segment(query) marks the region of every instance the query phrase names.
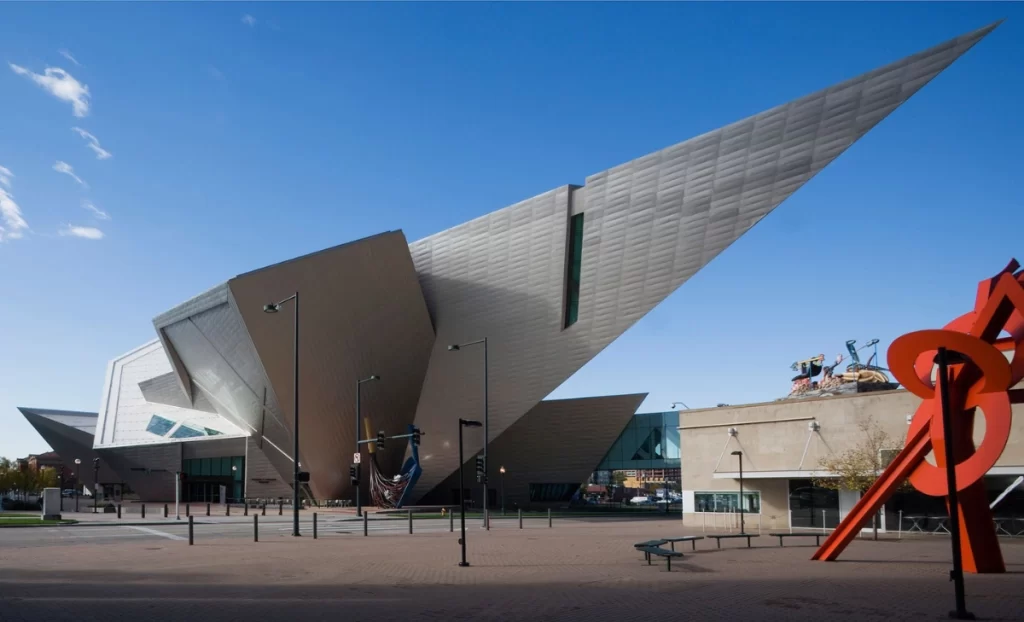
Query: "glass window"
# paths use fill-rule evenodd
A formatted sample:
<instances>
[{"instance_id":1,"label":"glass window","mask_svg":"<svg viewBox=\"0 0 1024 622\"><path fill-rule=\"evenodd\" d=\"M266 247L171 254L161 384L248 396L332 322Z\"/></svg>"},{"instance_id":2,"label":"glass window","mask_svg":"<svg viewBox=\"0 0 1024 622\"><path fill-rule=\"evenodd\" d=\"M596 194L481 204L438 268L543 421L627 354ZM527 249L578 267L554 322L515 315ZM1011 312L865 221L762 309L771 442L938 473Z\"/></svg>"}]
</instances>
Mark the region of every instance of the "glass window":
<instances>
[{"instance_id":1,"label":"glass window","mask_svg":"<svg viewBox=\"0 0 1024 622\"><path fill-rule=\"evenodd\" d=\"M178 427L170 437L173 438L188 438L205 436L205 433L201 431L183 424Z\"/></svg>"},{"instance_id":2,"label":"glass window","mask_svg":"<svg viewBox=\"0 0 1024 622\"><path fill-rule=\"evenodd\" d=\"M208 458L201 458L200 461L200 476L211 476L211 460Z\"/></svg>"},{"instance_id":3,"label":"glass window","mask_svg":"<svg viewBox=\"0 0 1024 622\"><path fill-rule=\"evenodd\" d=\"M718 512L731 513L739 511L739 492L698 491L694 493L695 512ZM760 495L759 491L744 491L743 513L759 514L761 510Z\"/></svg>"},{"instance_id":4,"label":"glass window","mask_svg":"<svg viewBox=\"0 0 1024 622\"><path fill-rule=\"evenodd\" d=\"M566 292L566 308L564 322L564 327L567 328L577 322L579 309L580 287L582 256L584 215L581 213L571 216L569 226L569 236L567 257L569 262Z\"/></svg>"},{"instance_id":5,"label":"glass window","mask_svg":"<svg viewBox=\"0 0 1024 622\"><path fill-rule=\"evenodd\" d=\"M175 422L160 416L153 415L150 420L147 426L146 431L163 437L175 424Z\"/></svg>"},{"instance_id":6,"label":"glass window","mask_svg":"<svg viewBox=\"0 0 1024 622\"><path fill-rule=\"evenodd\" d=\"M530 483L529 488L530 502L567 502L571 500L575 494L579 492L580 488L580 484L576 483Z\"/></svg>"},{"instance_id":7,"label":"glass window","mask_svg":"<svg viewBox=\"0 0 1024 622\"><path fill-rule=\"evenodd\" d=\"M838 492L814 486L812 480L806 479L789 480L789 495L790 519L792 527L834 527L838 525L839 519L839 507Z\"/></svg>"}]
</instances>

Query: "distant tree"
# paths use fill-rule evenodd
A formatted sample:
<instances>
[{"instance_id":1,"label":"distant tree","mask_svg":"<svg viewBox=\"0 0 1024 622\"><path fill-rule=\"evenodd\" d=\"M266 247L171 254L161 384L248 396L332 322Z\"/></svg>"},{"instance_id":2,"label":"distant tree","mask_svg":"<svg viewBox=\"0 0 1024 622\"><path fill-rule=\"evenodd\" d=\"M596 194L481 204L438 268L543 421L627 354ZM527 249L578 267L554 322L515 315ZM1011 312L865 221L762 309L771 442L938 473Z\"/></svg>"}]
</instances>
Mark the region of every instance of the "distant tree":
<instances>
[{"instance_id":1,"label":"distant tree","mask_svg":"<svg viewBox=\"0 0 1024 622\"><path fill-rule=\"evenodd\" d=\"M35 475L34 490L31 492L40 492L45 488L50 488L57 487L59 483L59 478L56 469L49 467L45 467L38 470Z\"/></svg>"},{"instance_id":2,"label":"distant tree","mask_svg":"<svg viewBox=\"0 0 1024 622\"><path fill-rule=\"evenodd\" d=\"M860 434L857 444L843 452L822 458L819 465L820 469L836 475L832 477L813 478L814 486L831 490L854 490L863 493L873 485L894 455L891 450L902 448L902 442L891 437L877 422L871 414L860 419L857 424ZM876 512L872 518L874 540L878 538L878 517ZM904 481L901 487L909 487L909 483Z\"/></svg>"},{"instance_id":3,"label":"distant tree","mask_svg":"<svg viewBox=\"0 0 1024 622\"><path fill-rule=\"evenodd\" d=\"M627 478L624 472L620 471L613 471L611 477L611 485L616 487L620 487L624 485L624 483Z\"/></svg>"}]
</instances>

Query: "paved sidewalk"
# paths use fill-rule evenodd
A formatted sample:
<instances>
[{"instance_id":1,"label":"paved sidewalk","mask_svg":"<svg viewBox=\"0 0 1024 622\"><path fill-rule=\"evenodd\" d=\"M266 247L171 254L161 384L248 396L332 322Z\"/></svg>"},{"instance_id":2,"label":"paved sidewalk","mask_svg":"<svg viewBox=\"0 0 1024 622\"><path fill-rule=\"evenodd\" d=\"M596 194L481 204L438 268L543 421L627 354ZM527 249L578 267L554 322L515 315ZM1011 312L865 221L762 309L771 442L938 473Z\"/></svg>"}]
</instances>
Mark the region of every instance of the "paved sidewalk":
<instances>
[{"instance_id":1,"label":"paved sidewalk","mask_svg":"<svg viewBox=\"0 0 1024 622\"><path fill-rule=\"evenodd\" d=\"M254 615L264 620L577 620L589 622L638 619L765 620L944 620L954 598L948 578L949 540L939 538L853 543L839 563L809 562L814 547L791 544L779 549L776 540L763 536L752 550L728 540L719 551L707 540L678 561L669 574L661 563L648 567L631 543L682 531L677 522L564 523L551 529L471 530L468 541L470 568L459 568L457 534L441 533L334 536L317 540L270 533L258 543L219 539L199 539L194 547L180 541L122 541L97 545L74 544L53 549L26 548L0 551L0 611L4 620L252 620ZM967 605L980 618L992 620L1020 620L1024 573L1024 541L1002 541L1009 573L967 577Z\"/></svg>"}]
</instances>

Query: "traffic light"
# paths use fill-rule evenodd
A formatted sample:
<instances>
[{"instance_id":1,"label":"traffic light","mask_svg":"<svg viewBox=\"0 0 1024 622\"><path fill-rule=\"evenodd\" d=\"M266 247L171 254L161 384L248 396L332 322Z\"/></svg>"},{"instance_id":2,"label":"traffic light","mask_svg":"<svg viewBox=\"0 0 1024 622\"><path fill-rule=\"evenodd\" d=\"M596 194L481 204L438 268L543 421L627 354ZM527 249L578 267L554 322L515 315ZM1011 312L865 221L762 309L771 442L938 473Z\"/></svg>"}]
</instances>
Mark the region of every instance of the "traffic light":
<instances>
[{"instance_id":1,"label":"traffic light","mask_svg":"<svg viewBox=\"0 0 1024 622\"><path fill-rule=\"evenodd\" d=\"M412 435L412 442L414 446L420 446L422 432L418 428L414 428Z\"/></svg>"},{"instance_id":2,"label":"traffic light","mask_svg":"<svg viewBox=\"0 0 1024 622\"><path fill-rule=\"evenodd\" d=\"M350 480L353 485L358 485L359 481L357 468L358 467L354 465L350 467Z\"/></svg>"},{"instance_id":3,"label":"traffic light","mask_svg":"<svg viewBox=\"0 0 1024 622\"><path fill-rule=\"evenodd\" d=\"M97 457L93 459L93 461L94 469L98 471L99 467L100 459Z\"/></svg>"},{"instance_id":4,"label":"traffic light","mask_svg":"<svg viewBox=\"0 0 1024 622\"><path fill-rule=\"evenodd\" d=\"M304 483L308 483L310 480L310 476L309 472L303 472L299 472L297 478L299 482Z\"/></svg>"},{"instance_id":5,"label":"traffic light","mask_svg":"<svg viewBox=\"0 0 1024 622\"><path fill-rule=\"evenodd\" d=\"M384 447L385 436L385 432L381 430L382 431L378 431L377 438L377 442L376 444L378 449L382 450Z\"/></svg>"},{"instance_id":6,"label":"traffic light","mask_svg":"<svg viewBox=\"0 0 1024 622\"><path fill-rule=\"evenodd\" d=\"M184 472L178 472L178 477L181 482L185 482L187 479L187 474Z\"/></svg>"},{"instance_id":7,"label":"traffic light","mask_svg":"<svg viewBox=\"0 0 1024 622\"><path fill-rule=\"evenodd\" d=\"M484 459L481 455L476 458L476 474L478 483L486 483L486 475L484 467Z\"/></svg>"}]
</instances>

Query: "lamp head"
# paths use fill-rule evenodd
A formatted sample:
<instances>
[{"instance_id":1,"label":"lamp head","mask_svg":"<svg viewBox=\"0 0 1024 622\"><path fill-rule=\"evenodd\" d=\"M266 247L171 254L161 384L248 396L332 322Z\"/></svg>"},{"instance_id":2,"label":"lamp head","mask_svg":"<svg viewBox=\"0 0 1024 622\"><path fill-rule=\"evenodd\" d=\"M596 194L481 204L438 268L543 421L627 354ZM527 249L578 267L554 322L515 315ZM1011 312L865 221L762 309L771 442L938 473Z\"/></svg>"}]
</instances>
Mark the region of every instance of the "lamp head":
<instances>
[{"instance_id":1,"label":"lamp head","mask_svg":"<svg viewBox=\"0 0 1024 622\"><path fill-rule=\"evenodd\" d=\"M499 468L499 472L502 474L506 473L506 470L504 466L502 466Z\"/></svg>"},{"instance_id":2,"label":"lamp head","mask_svg":"<svg viewBox=\"0 0 1024 622\"><path fill-rule=\"evenodd\" d=\"M80 465L81 464L81 460L78 458L77 457L74 461L74 462L76 465Z\"/></svg>"},{"instance_id":3,"label":"lamp head","mask_svg":"<svg viewBox=\"0 0 1024 622\"><path fill-rule=\"evenodd\" d=\"M263 309L264 313L272 314L278 312L280 308L279 304L272 303L264 305Z\"/></svg>"},{"instance_id":4,"label":"lamp head","mask_svg":"<svg viewBox=\"0 0 1024 622\"><path fill-rule=\"evenodd\" d=\"M467 427L482 427L482 423L478 421L472 420L468 420L460 419L460 425Z\"/></svg>"},{"instance_id":5,"label":"lamp head","mask_svg":"<svg viewBox=\"0 0 1024 622\"><path fill-rule=\"evenodd\" d=\"M460 346L456 344L452 344L447 347L448 351L458 351L460 350Z\"/></svg>"},{"instance_id":6,"label":"lamp head","mask_svg":"<svg viewBox=\"0 0 1024 622\"><path fill-rule=\"evenodd\" d=\"M380 376L374 374L369 377L369 380L374 381L382 379L380 377Z\"/></svg>"},{"instance_id":7,"label":"lamp head","mask_svg":"<svg viewBox=\"0 0 1024 622\"><path fill-rule=\"evenodd\" d=\"M731 455L736 456L742 456L742 451L736 450L738 451L735 451L731 452Z\"/></svg>"}]
</instances>

